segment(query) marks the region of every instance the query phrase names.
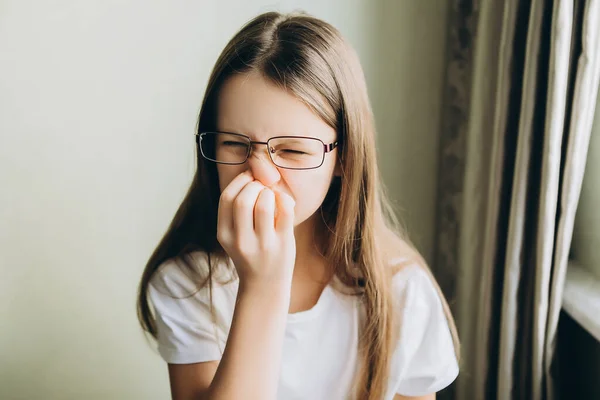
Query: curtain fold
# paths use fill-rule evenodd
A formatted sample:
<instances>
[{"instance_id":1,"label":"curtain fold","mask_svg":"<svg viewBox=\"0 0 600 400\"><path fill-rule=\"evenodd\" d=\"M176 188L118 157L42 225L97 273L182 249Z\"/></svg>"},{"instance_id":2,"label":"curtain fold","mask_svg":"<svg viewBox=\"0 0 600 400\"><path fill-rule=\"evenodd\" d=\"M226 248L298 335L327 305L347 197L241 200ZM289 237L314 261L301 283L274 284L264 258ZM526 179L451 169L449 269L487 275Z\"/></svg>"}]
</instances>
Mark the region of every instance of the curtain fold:
<instances>
[{"instance_id":1,"label":"curtain fold","mask_svg":"<svg viewBox=\"0 0 600 400\"><path fill-rule=\"evenodd\" d=\"M550 288L548 322L546 328L546 335L547 339L544 349L544 373L551 378L551 364L555 349L558 321L561 309L568 258L573 234L573 229L576 211L580 195L585 168L600 82L600 0L581 1L582 14L581 23L581 54L578 58L576 69L575 84L571 110L571 115L565 152L564 170L562 178L562 189L560 193L560 212L558 216L557 243L553 262L563 268L555 268L552 272L552 284ZM552 389L553 385L552 378L546 382L550 400L554 398Z\"/></svg>"},{"instance_id":2,"label":"curtain fold","mask_svg":"<svg viewBox=\"0 0 600 400\"><path fill-rule=\"evenodd\" d=\"M559 314L576 209L580 193L600 78L600 0L507 0L503 2L487 1L456 1L451 9L449 33L449 57L442 125L436 253L433 268L456 316L463 351L462 370L452 395L458 399L554 399L552 367Z\"/></svg>"}]
</instances>

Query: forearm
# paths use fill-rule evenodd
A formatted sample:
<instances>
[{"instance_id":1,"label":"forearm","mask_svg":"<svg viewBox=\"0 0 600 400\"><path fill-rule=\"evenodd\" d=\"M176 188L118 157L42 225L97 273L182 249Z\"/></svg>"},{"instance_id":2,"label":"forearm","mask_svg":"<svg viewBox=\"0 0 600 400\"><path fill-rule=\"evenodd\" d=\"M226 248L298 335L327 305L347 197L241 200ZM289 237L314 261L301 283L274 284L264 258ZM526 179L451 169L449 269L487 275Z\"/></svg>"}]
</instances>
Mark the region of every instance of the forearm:
<instances>
[{"instance_id":1,"label":"forearm","mask_svg":"<svg viewBox=\"0 0 600 400\"><path fill-rule=\"evenodd\" d=\"M280 368L283 343L290 296L289 286L281 285L261 286L257 285L247 286L240 284L231 327L223 356L209 390L209 399L214 400L238 399L259 400L275 400Z\"/></svg>"}]
</instances>

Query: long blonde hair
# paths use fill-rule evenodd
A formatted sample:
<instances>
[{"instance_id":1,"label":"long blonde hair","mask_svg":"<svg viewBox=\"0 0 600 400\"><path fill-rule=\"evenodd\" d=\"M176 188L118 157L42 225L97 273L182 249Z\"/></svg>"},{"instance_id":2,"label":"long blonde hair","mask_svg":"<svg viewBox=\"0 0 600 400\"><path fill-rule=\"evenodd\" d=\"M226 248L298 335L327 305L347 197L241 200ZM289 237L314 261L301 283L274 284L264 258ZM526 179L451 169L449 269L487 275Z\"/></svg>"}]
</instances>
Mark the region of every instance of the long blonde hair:
<instances>
[{"instance_id":1,"label":"long blonde hair","mask_svg":"<svg viewBox=\"0 0 600 400\"><path fill-rule=\"evenodd\" d=\"M424 260L402 231L384 189L377 166L375 127L362 68L355 52L334 27L323 21L303 13L282 14L268 11L248 22L229 42L219 57L210 76L198 120L198 131L216 130L217 97L224 82L233 75L254 71L300 99L336 131L341 145L337 150L343 176L334 180L320 210L325 225L329 228L324 243L317 244L336 276L346 286L355 290L364 305L365 319L359 341L360 365L355 387L355 398L373 400L383 398L386 391L391 358L397 338L399 320L393 313L391 278L403 265L417 263L429 273L440 295L453 337L457 358L460 350L455 325L446 302ZM216 219L219 195L218 179L215 165L206 161L198 153L196 174L185 198L161 241L147 263L139 286L138 301L138 317L143 328L155 338L157 334L155 319L150 309L147 293L149 282L161 264L171 258L185 258L191 251L200 250L210 255L207 275L198 280L199 286L208 285L212 296L213 261L223 261L228 257L216 239ZM402 264L393 264L391 260L404 259ZM189 261L184 263L192 271Z\"/></svg>"}]
</instances>

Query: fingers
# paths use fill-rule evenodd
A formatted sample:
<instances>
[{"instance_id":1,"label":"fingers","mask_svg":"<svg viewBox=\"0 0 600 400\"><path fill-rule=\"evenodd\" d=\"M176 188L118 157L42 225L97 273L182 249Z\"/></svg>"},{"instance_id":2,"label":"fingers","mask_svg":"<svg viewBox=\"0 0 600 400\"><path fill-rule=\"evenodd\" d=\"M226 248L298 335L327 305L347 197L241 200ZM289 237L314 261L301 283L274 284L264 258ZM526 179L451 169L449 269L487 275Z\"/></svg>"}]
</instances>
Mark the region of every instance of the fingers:
<instances>
[{"instance_id":1,"label":"fingers","mask_svg":"<svg viewBox=\"0 0 600 400\"><path fill-rule=\"evenodd\" d=\"M295 200L290 196L284 193L277 191L276 194L276 208L277 210L275 220L275 228L276 232L281 233L289 232L291 229L293 232L294 225L295 209Z\"/></svg>"},{"instance_id":2,"label":"fingers","mask_svg":"<svg viewBox=\"0 0 600 400\"><path fill-rule=\"evenodd\" d=\"M233 203L240 192L246 185L254 180L252 175L248 169L234 178L222 192L220 198L218 208L218 229L222 231L230 231L234 228Z\"/></svg>"},{"instance_id":3,"label":"fingers","mask_svg":"<svg viewBox=\"0 0 600 400\"><path fill-rule=\"evenodd\" d=\"M293 232L295 213L295 200L290 196L282 192L276 192L266 187L252 176L251 172L247 170L234 178L221 194L218 210L218 226L217 230L219 242L246 241L258 237L268 240L272 237L272 233L286 233Z\"/></svg>"},{"instance_id":4,"label":"fingers","mask_svg":"<svg viewBox=\"0 0 600 400\"><path fill-rule=\"evenodd\" d=\"M258 237L266 238L267 240L271 238L274 231L275 203L275 194L270 188L266 188L260 192L260 193L254 209L255 231Z\"/></svg>"},{"instance_id":5,"label":"fingers","mask_svg":"<svg viewBox=\"0 0 600 400\"><path fill-rule=\"evenodd\" d=\"M254 236L254 209L259 195L266 187L258 181L252 181L243 188L234 201L233 208L233 228L237 235L238 239L247 238Z\"/></svg>"}]
</instances>

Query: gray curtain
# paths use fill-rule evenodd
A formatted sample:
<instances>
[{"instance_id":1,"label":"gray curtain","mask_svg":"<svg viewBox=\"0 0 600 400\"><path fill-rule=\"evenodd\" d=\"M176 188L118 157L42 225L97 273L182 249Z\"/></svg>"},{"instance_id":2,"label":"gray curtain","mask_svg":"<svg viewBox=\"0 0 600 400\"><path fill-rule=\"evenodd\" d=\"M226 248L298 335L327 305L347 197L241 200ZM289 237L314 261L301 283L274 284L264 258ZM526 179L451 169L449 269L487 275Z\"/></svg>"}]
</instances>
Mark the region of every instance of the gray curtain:
<instances>
[{"instance_id":1,"label":"gray curtain","mask_svg":"<svg viewBox=\"0 0 600 400\"><path fill-rule=\"evenodd\" d=\"M461 374L455 385L443 393L441 398L474 399L554 399L553 363L557 328L575 214L581 188L600 75L600 0L551 0L455 1L451 7L448 41L448 61L442 126L440 162L436 252L432 268L449 300L456 319L462 346Z\"/></svg>"}]
</instances>

